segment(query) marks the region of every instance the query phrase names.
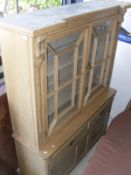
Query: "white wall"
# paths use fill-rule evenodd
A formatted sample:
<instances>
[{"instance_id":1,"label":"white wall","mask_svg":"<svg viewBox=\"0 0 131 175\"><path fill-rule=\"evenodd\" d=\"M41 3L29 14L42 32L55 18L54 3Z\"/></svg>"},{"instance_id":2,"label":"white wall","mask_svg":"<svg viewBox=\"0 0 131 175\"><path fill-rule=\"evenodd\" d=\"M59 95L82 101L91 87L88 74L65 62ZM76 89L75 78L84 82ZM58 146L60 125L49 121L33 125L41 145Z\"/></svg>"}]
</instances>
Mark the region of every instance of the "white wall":
<instances>
[{"instance_id":1,"label":"white wall","mask_svg":"<svg viewBox=\"0 0 131 175\"><path fill-rule=\"evenodd\" d=\"M114 101L111 112L111 116L109 117L113 118L114 117L122 111L124 110L129 100L130 98L131 100L131 44L127 44L119 41L118 44L116 53L116 57L114 66L112 78L111 83L111 87L115 88L117 90L117 94Z\"/></svg>"}]
</instances>

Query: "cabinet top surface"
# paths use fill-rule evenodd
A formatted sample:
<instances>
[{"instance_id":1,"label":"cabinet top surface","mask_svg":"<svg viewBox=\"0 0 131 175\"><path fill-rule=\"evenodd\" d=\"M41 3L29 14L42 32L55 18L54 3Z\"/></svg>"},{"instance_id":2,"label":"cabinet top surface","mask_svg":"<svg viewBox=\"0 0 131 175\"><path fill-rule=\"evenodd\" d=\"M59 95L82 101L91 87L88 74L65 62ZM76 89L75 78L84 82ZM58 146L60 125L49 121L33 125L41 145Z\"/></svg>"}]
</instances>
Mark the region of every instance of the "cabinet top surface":
<instances>
[{"instance_id":1,"label":"cabinet top surface","mask_svg":"<svg viewBox=\"0 0 131 175\"><path fill-rule=\"evenodd\" d=\"M68 5L57 7L46 9L41 10L33 12L28 12L28 13L11 16L6 17L0 20L0 27L3 28L15 29L15 31L19 31L24 32L24 33L29 35L33 35L33 33L41 29L48 28L54 26L60 25L64 25L68 19L69 20L71 18L82 15L87 14L87 15L93 13L97 12L101 10L104 10L108 8L116 7L117 8L122 3L116 0L94 0L92 1L74 4L72 5Z\"/></svg>"}]
</instances>

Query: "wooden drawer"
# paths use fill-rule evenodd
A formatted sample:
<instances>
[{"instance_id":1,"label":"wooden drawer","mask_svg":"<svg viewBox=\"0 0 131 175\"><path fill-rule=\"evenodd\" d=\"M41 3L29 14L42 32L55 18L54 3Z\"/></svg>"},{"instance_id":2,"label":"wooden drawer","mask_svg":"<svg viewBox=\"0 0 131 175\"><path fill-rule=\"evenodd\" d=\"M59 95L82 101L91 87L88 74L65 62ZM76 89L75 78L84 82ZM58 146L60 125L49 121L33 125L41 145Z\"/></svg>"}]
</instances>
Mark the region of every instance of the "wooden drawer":
<instances>
[{"instance_id":1,"label":"wooden drawer","mask_svg":"<svg viewBox=\"0 0 131 175\"><path fill-rule=\"evenodd\" d=\"M104 108L105 109L103 109L89 121L89 145L90 149L97 141L105 132L106 129L109 116L109 114L111 107L112 102L108 103Z\"/></svg>"}]
</instances>

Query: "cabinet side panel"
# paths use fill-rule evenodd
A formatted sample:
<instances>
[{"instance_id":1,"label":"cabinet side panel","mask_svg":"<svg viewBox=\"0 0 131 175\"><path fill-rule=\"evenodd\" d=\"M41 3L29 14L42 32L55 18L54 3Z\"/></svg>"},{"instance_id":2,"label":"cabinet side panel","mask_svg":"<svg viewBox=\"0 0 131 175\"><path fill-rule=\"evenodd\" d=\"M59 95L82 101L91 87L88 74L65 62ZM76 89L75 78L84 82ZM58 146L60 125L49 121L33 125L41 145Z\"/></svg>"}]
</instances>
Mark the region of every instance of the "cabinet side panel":
<instances>
[{"instance_id":1,"label":"cabinet side panel","mask_svg":"<svg viewBox=\"0 0 131 175\"><path fill-rule=\"evenodd\" d=\"M33 150L26 147L20 143L16 141L16 143L15 141L16 147L18 159L21 175L48 175L48 160L43 160L42 156L37 152L36 152Z\"/></svg>"},{"instance_id":2,"label":"cabinet side panel","mask_svg":"<svg viewBox=\"0 0 131 175\"><path fill-rule=\"evenodd\" d=\"M25 36L14 33L7 30L2 30L1 28L0 33L0 38L2 54L3 64L4 68L4 72L6 84L8 98L11 116L11 119L13 127L13 131L16 136L24 140L34 146L35 142L34 136L33 133L34 128L33 127L32 113L31 98L30 71L29 67L28 46L28 38Z\"/></svg>"}]
</instances>

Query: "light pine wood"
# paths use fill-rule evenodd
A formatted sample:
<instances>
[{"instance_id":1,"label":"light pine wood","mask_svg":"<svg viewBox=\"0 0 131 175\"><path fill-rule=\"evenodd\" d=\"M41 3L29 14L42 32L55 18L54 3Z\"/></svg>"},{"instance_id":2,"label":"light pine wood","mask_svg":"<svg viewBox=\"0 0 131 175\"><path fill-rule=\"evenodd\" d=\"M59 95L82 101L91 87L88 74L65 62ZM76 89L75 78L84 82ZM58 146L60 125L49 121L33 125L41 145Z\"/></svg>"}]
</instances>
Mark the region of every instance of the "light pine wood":
<instances>
[{"instance_id":1,"label":"light pine wood","mask_svg":"<svg viewBox=\"0 0 131 175\"><path fill-rule=\"evenodd\" d=\"M83 94L84 88L84 84L86 71L86 67L88 55L89 49L88 42L90 45L89 38L90 35L89 34L89 29L87 29L85 33L84 42L83 40L84 44L83 53L82 65L82 69L81 73L82 75L80 87L80 94L79 107L82 107L83 103L83 102L84 96L83 98L84 92ZM88 53L87 51L88 49Z\"/></svg>"},{"instance_id":2,"label":"light pine wood","mask_svg":"<svg viewBox=\"0 0 131 175\"><path fill-rule=\"evenodd\" d=\"M89 149L105 131L109 115L109 111L116 91L109 87L113 66L118 34L123 17L126 8L130 6L130 3L122 3L114 0L94 1L38 11L27 14L9 17L0 20L0 42L3 60L4 72L5 77L13 131L13 135L16 145L19 164L23 175L59 175L68 175L71 170L81 159L88 151ZM87 83L87 77L90 70L89 81ZM61 163L61 172L58 166L59 162ZM102 32L106 39L102 39ZM100 71L97 66L101 66Z\"/></svg>"},{"instance_id":3,"label":"light pine wood","mask_svg":"<svg viewBox=\"0 0 131 175\"><path fill-rule=\"evenodd\" d=\"M86 96L85 95L84 105L86 105L87 101L87 100L89 97L91 93L92 84L94 72L94 67L96 55L96 51L98 43L98 39L96 38L95 37L93 48L92 54L92 58L91 65L87 65L87 69L90 69L90 74L89 81L88 85L89 85Z\"/></svg>"}]
</instances>

